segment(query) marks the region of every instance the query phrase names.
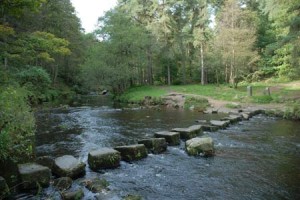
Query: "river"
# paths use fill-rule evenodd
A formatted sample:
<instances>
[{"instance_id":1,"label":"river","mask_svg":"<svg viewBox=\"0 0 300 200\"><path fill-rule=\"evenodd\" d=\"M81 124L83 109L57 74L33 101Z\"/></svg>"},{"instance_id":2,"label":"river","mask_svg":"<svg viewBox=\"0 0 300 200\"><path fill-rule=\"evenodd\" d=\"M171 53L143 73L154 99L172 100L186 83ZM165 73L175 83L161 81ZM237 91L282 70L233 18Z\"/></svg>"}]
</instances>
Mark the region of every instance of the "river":
<instances>
[{"instance_id":1,"label":"river","mask_svg":"<svg viewBox=\"0 0 300 200\"><path fill-rule=\"evenodd\" d=\"M112 170L105 170L101 173L92 172L87 165L85 178L99 177L104 178L110 183L111 192L107 195L107 199L120 199L128 194L140 195L145 199L177 200L218 199L300 199L300 123L258 115L247 121L240 122L226 129L215 132L204 132L204 135L213 137L216 149L216 156L211 158L193 157L188 156L184 150L184 143L176 147L168 147L167 152L157 155L150 155L145 159L131 163L122 162L119 168ZM37 121L36 150L38 156L49 155L55 157L68 154L75 156L86 162L89 151L101 147L113 147L118 145L133 144L142 138L153 137L154 132L180 127L186 127L196 124L194 120L205 119L217 119L224 116L214 114L210 115L190 111L143 109L124 109L115 107L107 97L83 97L76 107L43 110L36 113ZM56 199L60 195L51 187L43 191L43 196L50 196ZM85 199L97 199L97 195L93 194L85 189ZM72 187L78 187L77 180Z\"/></svg>"}]
</instances>

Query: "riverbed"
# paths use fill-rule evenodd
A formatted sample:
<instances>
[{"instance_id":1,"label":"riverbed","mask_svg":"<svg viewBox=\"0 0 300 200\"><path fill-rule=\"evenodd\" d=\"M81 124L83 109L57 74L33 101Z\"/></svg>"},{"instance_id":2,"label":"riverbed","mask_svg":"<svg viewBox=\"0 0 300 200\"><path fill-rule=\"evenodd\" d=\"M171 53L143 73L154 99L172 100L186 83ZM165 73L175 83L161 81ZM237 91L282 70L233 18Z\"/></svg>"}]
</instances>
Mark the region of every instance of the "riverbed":
<instances>
[{"instance_id":1,"label":"riverbed","mask_svg":"<svg viewBox=\"0 0 300 200\"><path fill-rule=\"evenodd\" d=\"M146 199L178 200L217 199L300 199L300 123L298 122L257 115L248 121L242 121L226 129L215 132L204 132L203 135L213 137L216 149L216 156L211 158L191 157L185 153L183 141L179 146L169 147L166 153L156 155L149 154L146 159L130 163L122 162L119 168L112 170L106 170L96 173L90 170L87 165L85 179L96 177L105 178L110 184L110 193L100 196L92 193L85 189L85 199L120 199L129 194L139 195ZM140 139L153 137L154 132L186 127L196 124L195 120L209 119L218 119L225 116L218 114L204 114L197 112L179 110L161 109L123 108L114 106L108 98L104 97L90 96L92 97L83 97L77 102L76 106L42 110L36 113L37 122L36 151L38 156L51 156L56 157L68 154L73 155L86 162L89 151L102 147L114 147L120 145L135 144ZM42 197L50 196L55 199L59 199L59 193L51 187L42 192ZM80 178L73 184L73 188L79 187Z\"/></svg>"}]
</instances>

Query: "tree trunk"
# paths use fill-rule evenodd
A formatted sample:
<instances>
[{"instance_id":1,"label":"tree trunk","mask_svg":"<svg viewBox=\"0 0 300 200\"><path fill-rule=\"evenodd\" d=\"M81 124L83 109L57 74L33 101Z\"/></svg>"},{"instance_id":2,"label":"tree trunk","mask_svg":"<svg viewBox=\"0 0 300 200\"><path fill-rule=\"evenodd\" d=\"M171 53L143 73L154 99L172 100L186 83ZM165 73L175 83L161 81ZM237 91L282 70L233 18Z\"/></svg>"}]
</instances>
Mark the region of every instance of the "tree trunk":
<instances>
[{"instance_id":1,"label":"tree trunk","mask_svg":"<svg viewBox=\"0 0 300 200\"><path fill-rule=\"evenodd\" d=\"M148 62L147 75L148 83L149 85L153 85L153 72L152 68L153 70L152 57L152 53L150 47L148 50L148 56L147 54Z\"/></svg>"},{"instance_id":2,"label":"tree trunk","mask_svg":"<svg viewBox=\"0 0 300 200\"><path fill-rule=\"evenodd\" d=\"M169 62L167 67L168 79L168 84L170 87L171 83L171 78L170 67Z\"/></svg>"},{"instance_id":3,"label":"tree trunk","mask_svg":"<svg viewBox=\"0 0 300 200\"><path fill-rule=\"evenodd\" d=\"M201 42L200 47L200 52L201 66L201 85L205 85L206 84L205 77L204 62L204 61L203 46Z\"/></svg>"},{"instance_id":4,"label":"tree trunk","mask_svg":"<svg viewBox=\"0 0 300 200\"><path fill-rule=\"evenodd\" d=\"M6 71L8 67L8 61L6 56L4 59L4 67Z\"/></svg>"}]
</instances>

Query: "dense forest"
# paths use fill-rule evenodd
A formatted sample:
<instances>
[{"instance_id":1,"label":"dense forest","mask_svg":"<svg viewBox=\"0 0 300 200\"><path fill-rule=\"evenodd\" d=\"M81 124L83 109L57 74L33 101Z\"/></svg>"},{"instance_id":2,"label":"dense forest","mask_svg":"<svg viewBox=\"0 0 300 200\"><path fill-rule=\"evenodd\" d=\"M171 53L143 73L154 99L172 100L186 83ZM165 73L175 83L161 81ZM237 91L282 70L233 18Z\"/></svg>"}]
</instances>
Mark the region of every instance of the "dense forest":
<instances>
[{"instance_id":1,"label":"dense forest","mask_svg":"<svg viewBox=\"0 0 300 200\"><path fill-rule=\"evenodd\" d=\"M119 95L130 87L140 85L164 85L198 83L203 84L229 84L235 88L240 81L250 82L264 80L276 82L300 79L300 5L298 0L129 0L119 0L117 6L99 19L97 29L92 33L86 34L82 28L74 8L69 0L1 0L0 5L0 129L0 160L5 159L13 154L31 155L33 149L30 137L34 135L35 126L31 106L81 93L107 88Z\"/></svg>"}]
</instances>

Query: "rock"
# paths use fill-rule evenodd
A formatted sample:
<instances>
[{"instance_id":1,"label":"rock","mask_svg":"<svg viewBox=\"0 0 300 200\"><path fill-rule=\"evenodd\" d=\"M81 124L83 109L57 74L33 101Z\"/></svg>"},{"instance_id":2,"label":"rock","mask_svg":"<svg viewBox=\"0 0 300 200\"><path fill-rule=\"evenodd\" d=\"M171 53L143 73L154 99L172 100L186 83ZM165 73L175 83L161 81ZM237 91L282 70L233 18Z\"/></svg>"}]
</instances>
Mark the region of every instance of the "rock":
<instances>
[{"instance_id":1,"label":"rock","mask_svg":"<svg viewBox=\"0 0 300 200\"><path fill-rule=\"evenodd\" d=\"M180 134L180 138L186 140L186 139L190 139L195 137L199 135L202 131L202 129L201 125L194 125L192 126L191 126L187 128L176 128L171 130L174 132L179 132Z\"/></svg>"},{"instance_id":2,"label":"rock","mask_svg":"<svg viewBox=\"0 0 300 200\"><path fill-rule=\"evenodd\" d=\"M85 168L86 164L80 161L74 157L70 155L64 155L66 156L59 157L55 159L53 169L53 173L59 176L60 177L65 177L76 178L80 176L85 174Z\"/></svg>"},{"instance_id":3,"label":"rock","mask_svg":"<svg viewBox=\"0 0 300 200\"><path fill-rule=\"evenodd\" d=\"M157 132L153 135L157 138L165 138L166 142L171 146L175 146L180 144L180 133L176 132L162 131L161 132Z\"/></svg>"},{"instance_id":4,"label":"rock","mask_svg":"<svg viewBox=\"0 0 300 200\"><path fill-rule=\"evenodd\" d=\"M67 190L67 189L71 188L73 182L71 178L69 177L60 177L62 178L55 179L53 184L58 190L63 191Z\"/></svg>"},{"instance_id":5,"label":"rock","mask_svg":"<svg viewBox=\"0 0 300 200\"><path fill-rule=\"evenodd\" d=\"M52 157L48 156L40 156L42 157L38 157L36 160L37 163L41 165L45 166L51 169L53 169L54 163L54 159Z\"/></svg>"},{"instance_id":6,"label":"rock","mask_svg":"<svg viewBox=\"0 0 300 200\"><path fill-rule=\"evenodd\" d=\"M119 151L121 154L121 156L122 160L130 162L135 160L139 160L143 158L147 157L147 150L144 144L137 144L135 145L121 146L115 147L115 150Z\"/></svg>"},{"instance_id":7,"label":"rock","mask_svg":"<svg viewBox=\"0 0 300 200\"><path fill-rule=\"evenodd\" d=\"M141 196L137 195L132 195L131 194L127 195L127 196L122 199L124 200L142 200L143 198Z\"/></svg>"},{"instance_id":8,"label":"rock","mask_svg":"<svg viewBox=\"0 0 300 200\"><path fill-rule=\"evenodd\" d=\"M79 200L83 199L84 195L84 193L82 189L79 189L75 191L69 191L61 193L62 197L62 199L67 200Z\"/></svg>"},{"instance_id":9,"label":"rock","mask_svg":"<svg viewBox=\"0 0 300 200\"><path fill-rule=\"evenodd\" d=\"M205 131L213 132L218 130L219 128L220 127L209 125L203 125L202 123L201 127L202 125L202 130Z\"/></svg>"},{"instance_id":10,"label":"rock","mask_svg":"<svg viewBox=\"0 0 300 200\"><path fill-rule=\"evenodd\" d=\"M230 121L230 123L237 123L237 122L242 120L242 117L238 115L229 115L229 116L222 119L222 121Z\"/></svg>"},{"instance_id":11,"label":"rock","mask_svg":"<svg viewBox=\"0 0 300 200\"><path fill-rule=\"evenodd\" d=\"M194 138L186 141L185 146L186 146L186 150L189 155L195 156L201 154L199 155L209 156L213 156L214 154L214 146L213 141L211 137L208 137L204 138Z\"/></svg>"},{"instance_id":12,"label":"rock","mask_svg":"<svg viewBox=\"0 0 300 200\"><path fill-rule=\"evenodd\" d=\"M5 179L4 178L0 176L0 199L2 199L2 196L4 198L10 195L10 191Z\"/></svg>"},{"instance_id":13,"label":"rock","mask_svg":"<svg viewBox=\"0 0 300 200\"><path fill-rule=\"evenodd\" d=\"M88 155L88 162L89 166L92 170L111 169L120 166L120 162L121 158L120 152L117 151L113 149L107 148L102 148L100 149L95 151L91 151Z\"/></svg>"},{"instance_id":14,"label":"rock","mask_svg":"<svg viewBox=\"0 0 300 200\"><path fill-rule=\"evenodd\" d=\"M207 120L197 120L194 122L201 123L205 123L203 124L207 123Z\"/></svg>"},{"instance_id":15,"label":"rock","mask_svg":"<svg viewBox=\"0 0 300 200\"><path fill-rule=\"evenodd\" d=\"M226 121L211 120L210 123L211 125L216 126L220 128L226 128L230 123L231 122L226 120Z\"/></svg>"},{"instance_id":16,"label":"rock","mask_svg":"<svg viewBox=\"0 0 300 200\"><path fill-rule=\"evenodd\" d=\"M33 189L37 188L41 186L44 187L48 187L50 183L50 180L51 172L49 168L35 163L28 163L24 164L19 164L18 166L18 170L22 184L23 189Z\"/></svg>"},{"instance_id":17,"label":"rock","mask_svg":"<svg viewBox=\"0 0 300 200\"><path fill-rule=\"evenodd\" d=\"M247 113L241 113L242 118L245 120L248 120L252 117Z\"/></svg>"},{"instance_id":18,"label":"rock","mask_svg":"<svg viewBox=\"0 0 300 200\"><path fill-rule=\"evenodd\" d=\"M144 144L148 151L149 152L153 153L154 154L158 154L163 152L167 150L167 143L165 139L166 138L149 138L151 139L146 139L138 141L138 144Z\"/></svg>"},{"instance_id":19,"label":"rock","mask_svg":"<svg viewBox=\"0 0 300 200\"><path fill-rule=\"evenodd\" d=\"M85 187L89 190L94 193L100 193L102 192L110 190L108 188L109 184L106 179L101 179L95 178L97 179L90 180L86 180L85 183Z\"/></svg>"}]
</instances>

